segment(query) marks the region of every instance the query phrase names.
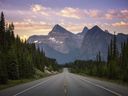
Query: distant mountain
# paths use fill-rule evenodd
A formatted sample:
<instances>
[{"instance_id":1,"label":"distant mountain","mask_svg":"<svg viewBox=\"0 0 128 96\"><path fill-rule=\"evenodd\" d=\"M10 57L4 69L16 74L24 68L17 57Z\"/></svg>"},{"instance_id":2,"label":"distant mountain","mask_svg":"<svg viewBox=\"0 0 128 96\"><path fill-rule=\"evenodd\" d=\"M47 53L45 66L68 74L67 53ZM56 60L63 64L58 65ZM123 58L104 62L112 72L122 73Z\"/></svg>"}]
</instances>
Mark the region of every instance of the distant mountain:
<instances>
[{"instance_id":1,"label":"distant mountain","mask_svg":"<svg viewBox=\"0 0 128 96\"><path fill-rule=\"evenodd\" d=\"M71 62L75 60L76 60L76 56L78 55L78 51L81 45L82 39L77 37L80 37L76 35L67 30L61 26L57 24L57 25L54 26L52 30L51 30L47 36L39 35L41 36L34 35L30 37L29 38L27 41L29 43L35 43L37 47L39 46L42 51L43 48L47 57L48 55L48 57L57 59L58 63L63 64L61 63L66 63Z\"/></svg>"},{"instance_id":2,"label":"distant mountain","mask_svg":"<svg viewBox=\"0 0 128 96\"><path fill-rule=\"evenodd\" d=\"M85 26L82 32L76 34L79 35L84 36L88 31L89 29Z\"/></svg>"},{"instance_id":3,"label":"distant mountain","mask_svg":"<svg viewBox=\"0 0 128 96\"><path fill-rule=\"evenodd\" d=\"M85 60L92 59L94 60L96 57L96 53L97 55L99 51L100 51L103 58L104 59L106 59L107 54L107 50L109 43L110 45L110 40L111 40L113 35L109 33L105 32L97 26L94 26L94 27L90 29L84 37L83 40L81 48L81 59L87 59Z\"/></svg>"},{"instance_id":4,"label":"distant mountain","mask_svg":"<svg viewBox=\"0 0 128 96\"><path fill-rule=\"evenodd\" d=\"M80 51L81 49L80 59L87 60L91 60L89 59L94 60L96 59L96 53L97 55L99 51L101 52L102 60L105 60L106 62L108 50L108 46L110 45L110 42L113 38L113 34L111 34L108 32L104 31L96 25L97 26L95 26L89 30L85 36L84 36L81 48ZM117 37L117 43L118 49L120 52L121 42L125 41L128 37L128 35L120 34L118 34Z\"/></svg>"},{"instance_id":5,"label":"distant mountain","mask_svg":"<svg viewBox=\"0 0 128 96\"><path fill-rule=\"evenodd\" d=\"M57 24L56 24L51 31L51 33L50 31L48 35L53 36L55 36L64 35L62 36L67 35L75 35L61 26Z\"/></svg>"},{"instance_id":6,"label":"distant mountain","mask_svg":"<svg viewBox=\"0 0 128 96\"><path fill-rule=\"evenodd\" d=\"M76 50L74 49L73 51L66 54L64 54L58 51L53 48L52 49L49 45L43 44L41 44L40 46L40 50L41 48L45 53L47 57L51 58L55 58L59 64L63 64L67 63L72 62L77 59L76 57L78 56L75 54L80 54L77 52L77 48Z\"/></svg>"},{"instance_id":7,"label":"distant mountain","mask_svg":"<svg viewBox=\"0 0 128 96\"><path fill-rule=\"evenodd\" d=\"M107 56L107 51L108 45L109 45L112 38L113 38L113 34L111 34L107 31L104 31L96 25L90 29L89 29L86 27L84 27L83 31L77 34L73 34L73 33L67 30L61 26L57 24L53 28L49 33L49 34L45 36L46 35L39 35L41 36L34 35L30 37L29 38L27 41L29 43L35 43L38 48L39 46L40 50L44 50L45 53L47 57L53 58L56 59L59 64L62 64L72 62L78 59L87 60L93 59L92 60L96 59L96 55L100 50L102 57L103 58L101 59L106 60ZM122 34L121 33L117 35L117 42L118 48L120 51L120 43L124 41L128 38L128 35Z\"/></svg>"}]
</instances>

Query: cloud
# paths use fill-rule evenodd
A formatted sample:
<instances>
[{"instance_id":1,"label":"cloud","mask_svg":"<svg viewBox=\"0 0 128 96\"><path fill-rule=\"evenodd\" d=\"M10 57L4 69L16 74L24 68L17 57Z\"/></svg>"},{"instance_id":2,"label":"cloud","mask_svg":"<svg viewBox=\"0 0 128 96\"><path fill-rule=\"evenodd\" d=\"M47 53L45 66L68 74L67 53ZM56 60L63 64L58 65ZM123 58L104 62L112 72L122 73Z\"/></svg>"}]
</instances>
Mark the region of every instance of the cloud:
<instances>
[{"instance_id":1,"label":"cloud","mask_svg":"<svg viewBox=\"0 0 128 96\"><path fill-rule=\"evenodd\" d=\"M45 16L52 16L50 17L54 16L58 16L63 17L77 19L88 18L92 18L96 19L94 18L101 19L110 19L110 20L115 18L120 19L118 18L124 19L128 19L128 9L117 9L119 10L115 9L105 10L91 9L87 9L89 10L85 9L75 8L69 7L65 7L62 9L54 9L47 7L44 6L39 4L35 4L31 6L31 8L32 12L33 12L44 15Z\"/></svg>"},{"instance_id":2,"label":"cloud","mask_svg":"<svg viewBox=\"0 0 128 96\"><path fill-rule=\"evenodd\" d=\"M32 24L32 21L28 21L30 22L14 22L14 24L17 30L18 29L24 29L22 28L27 29L38 29L36 30L41 29L49 29L51 25L50 24L39 22L41 23L37 22L33 22Z\"/></svg>"},{"instance_id":3,"label":"cloud","mask_svg":"<svg viewBox=\"0 0 128 96\"><path fill-rule=\"evenodd\" d=\"M106 19L112 19L114 17L112 15L107 13L108 14L105 14Z\"/></svg>"},{"instance_id":4,"label":"cloud","mask_svg":"<svg viewBox=\"0 0 128 96\"><path fill-rule=\"evenodd\" d=\"M61 10L58 14L60 16L69 18L80 19L89 17L90 19L90 17L93 18L99 18L103 16L101 11L100 10L92 9L88 10L76 8L66 7L65 8Z\"/></svg>"},{"instance_id":5,"label":"cloud","mask_svg":"<svg viewBox=\"0 0 128 96\"><path fill-rule=\"evenodd\" d=\"M98 11L96 10L93 10L89 11L89 16L93 17L97 17L98 15Z\"/></svg>"},{"instance_id":6,"label":"cloud","mask_svg":"<svg viewBox=\"0 0 128 96\"><path fill-rule=\"evenodd\" d=\"M32 11L34 12L38 12L43 10L43 7L41 5L37 4L33 5L32 6Z\"/></svg>"},{"instance_id":7,"label":"cloud","mask_svg":"<svg viewBox=\"0 0 128 96\"><path fill-rule=\"evenodd\" d=\"M60 13L59 11L58 15L63 17L72 18L79 19L85 17L85 13L83 12L84 11L78 8L65 7L64 9L60 10Z\"/></svg>"},{"instance_id":8,"label":"cloud","mask_svg":"<svg viewBox=\"0 0 128 96\"><path fill-rule=\"evenodd\" d=\"M41 23L37 22L39 23L33 22L35 23L29 23L24 21L22 22L14 22L15 28L15 32L16 36L17 34L23 38L24 40L24 36L22 35L26 35L28 37L35 34L38 35L47 35L49 31L50 32L51 31L51 27L52 25L46 23L40 22Z\"/></svg>"},{"instance_id":9,"label":"cloud","mask_svg":"<svg viewBox=\"0 0 128 96\"><path fill-rule=\"evenodd\" d=\"M92 10L85 10L85 14L86 13L88 17L97 18L103 17L102 16L101 11L100 10L92 9L94 10L90 9Z\"/></svg>"},{"instance_id":10,"label":"cloud","mask_svg":"<svg viewBox=\"0 0 128 96\"><path fill-rule=\"evenodd\" d=\"M118 18L124 19L128 19L128 10L126 9L122 10L118 10L112 9L110 11L109 9L105 15L106 19L114 19L115 18L120 19Z\"/></svg>"},{"instance_id":11,"label":"cloud","mask_svg":"<svg viewBox=\"0 0 128 96\"><path fill-rule=\"evenodd\" d=\"M45 16L49 16L50 11L49 13L50 10L51 12L51 8L45 7L39 4L35 4L31 6L31 10L34 12L39 14L39 13Z\"/></svg>"},{"instance_id":12,"label":"cloud","mask_svg":"<svg viewBox=\"0 0 128 96\"><path fill-rule=\"evenodd\" d=\"M19 34L19 35L23 37L22 35L24 34L25 35L29 36L33 34L41 35L44 34L44 35L48 34L48 31L49 33L51 29L51 25L45 22L41 21L39 22L33 21L30 19L25 19L24 21L16 22L14 22L15 28L15 32Z\"/></svg>"},{"instance_id":13,"label":"cloud","mask_svg":"<svg viewBox=\"0 0 128 96\"><path fill-rule=\"evenodd\" d=\"M128 27L128 22L121 21L119 22L113 23L112 26L117 27Z\"/></svg>"},{"instance_id":14,"label":"cloud","mask_svg":"<svg viewBox=\"0 0 128 96\"><path fill-rule=\"evenodd\" d=\"M94 18L105 19L128 19L128 10L126 9L122 10L124 9L120 10L113 9L104 11L103 10L99 10L93 9L95 10L85 10L85 12L87 15L86 16Z\"/></svg>"},{"instance_id":15,"label":"cloud","mask_svg":"<svg viewBox=\"0 0 128 96\"><path fill-rule=\"evenodd\" d=\"M126 8L125 10L121 10L122 18L127 18L128 20L128 10Z\"/></svg>"},{"instance_id":16,"label":"cloud","mask_svg":"<svg viewBox=\"0 0 128 96\"><path fill-rule=\"evenodd\" d=\"M60 24L69 30L75 32L79 32L84 28L82 27L87 26L91 28L94 24L99 24L99 25L104 27L109 26L108 29L111 27L117 28L118 27L123 29L125 25L126 26L128 27L128 21L127 23L128 17L128 9L112 9L108 10L90 9L85 9L69 7L59 8L52 8L45 6L44 6L41 4L34 4L29 6L29 8L25 10L24 9L20 10L18 9L14 9L12 10L11 8L7 10L8 9L5 9L3 10L8 21L9 20L14 21L15 27L17 33L22 35L24 31L27 35L38 34L47 34L52 28L55 24L56 23ZM101 22L101 24L97 23L97 21ZM120 19L120 22L116 22L117 20L119 21ZM107 22L105 25L104 22ZM99 20L102 19L101 21ZM112 22L115 21L114 23Z\"/></svg>"},{"instance_id":17,"label":"cloud","mask_svg":"<svg viewBox=\"0 0 128 96\"><path fill-rule=\"evenodd\" d=\"M57 14L60 16L69 18L80 19L88 17L96 18L100 17L101 14L99 10L94 10L96 9L88 10L76 8L66 7L64 9L60 10L61 11Z\"/></svg>"}]
</instances>

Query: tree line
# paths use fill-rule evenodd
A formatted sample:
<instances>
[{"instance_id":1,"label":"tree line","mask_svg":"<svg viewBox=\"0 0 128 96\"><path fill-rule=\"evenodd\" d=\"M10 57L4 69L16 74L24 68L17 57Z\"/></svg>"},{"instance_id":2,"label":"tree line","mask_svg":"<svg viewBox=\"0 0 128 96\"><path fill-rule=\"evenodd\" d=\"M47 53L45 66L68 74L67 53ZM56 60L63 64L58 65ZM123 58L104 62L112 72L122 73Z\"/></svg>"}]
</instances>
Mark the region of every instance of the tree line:
<instances>
[{"instance_id":1,"label":"tree line","mask_svg":"<svg viewBox=\"0 0 128 96\"><path fill-rule=\"evenodd\" d=\"M37 69L43 72L44 72L44 68L47 66L49 69L54 71L58 70L58 66L55 59L51 59L46 57L44 52L39 50L39 47L37 50L35 44L29 44L25 41L24 43L17 34L17 36L14 35L14 27L13 23L9 24L5 24L5 18L3 12L1 12L0 23L0 84L5 84L9 81L7 80L13 80L26 78L30 78L34 77L35 71L35 69Z\"/></svg>"},{"instance_id":2,"label":"tree line","mask_svg":"<svg viewBox=\"0 0 128 96\"><path fill-rule=\"evenodd\" d=\"M128 73L128 39L125 41L121 43L121 50L119 51L117 47L117 39L115 34L114 34L109 46L108 45L108 50L107 63L106 61L102 61L102 57L100 52L98 52L97 56L96 54L96 59L95 61L91 60L87 61L81 60L77 60L70 65L69 66L71 67L71 71L77 73L84 73L90 75L96 76L103 77L110 79L114 79L119 80L126 82L128 82L128 75L127 77Z\"/></svg>"}]
</instances>

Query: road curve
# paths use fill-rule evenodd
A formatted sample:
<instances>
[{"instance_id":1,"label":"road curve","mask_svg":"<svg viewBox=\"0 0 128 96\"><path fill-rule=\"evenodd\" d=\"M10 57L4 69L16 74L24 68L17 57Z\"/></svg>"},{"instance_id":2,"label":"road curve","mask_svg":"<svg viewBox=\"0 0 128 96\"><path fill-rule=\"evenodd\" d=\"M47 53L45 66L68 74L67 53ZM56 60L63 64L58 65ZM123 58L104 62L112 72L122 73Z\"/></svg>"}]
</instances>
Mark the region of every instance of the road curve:
<instances>
[{"instance_id":1,"label":"road curve","mask_svg":"<svg viewBox=\"0 0 128 96\"><path fill-rule=\"evenodd\" d=\"M79 75L73 74L68 72L67 68L64 68L63 72L59 74L45 78L28 83L19 85L0 91L0 96L128 96L128 87L126 87L119 85L108 82L103 81L87 77L84 77Z\"/></svg>"}]
</instances>

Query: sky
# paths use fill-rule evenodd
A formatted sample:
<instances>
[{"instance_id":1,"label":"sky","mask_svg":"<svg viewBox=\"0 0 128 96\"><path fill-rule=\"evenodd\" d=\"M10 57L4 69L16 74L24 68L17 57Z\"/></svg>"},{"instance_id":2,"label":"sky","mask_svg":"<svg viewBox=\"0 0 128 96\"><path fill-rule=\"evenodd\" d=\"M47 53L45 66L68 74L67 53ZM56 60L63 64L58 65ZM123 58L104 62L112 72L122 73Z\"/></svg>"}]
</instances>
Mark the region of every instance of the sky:
<instances>
[{"instance_id":1,"label":"sky","mask_svg":"<svg viewBox=\"0 0 128 96\"><path fill-rule=\"evenodd\" d=\"M89 28L89 29L93 27L94 25L98 25L100 27L104 30L107 30L112 33L116 30L116 33L123 33L128 34L128 0L0 0L0 12L4 12L6 20L7 23L12 22L14 23L15 27L15 34L18 34L22 39L27 38L32 35L46 35L51 31L55 24L59 24L68 30L74 33L77 33L82 31L85 26Z\"/></svg>"}]
</instances>

